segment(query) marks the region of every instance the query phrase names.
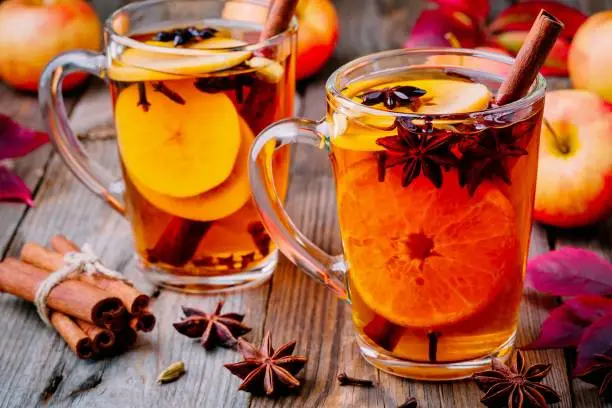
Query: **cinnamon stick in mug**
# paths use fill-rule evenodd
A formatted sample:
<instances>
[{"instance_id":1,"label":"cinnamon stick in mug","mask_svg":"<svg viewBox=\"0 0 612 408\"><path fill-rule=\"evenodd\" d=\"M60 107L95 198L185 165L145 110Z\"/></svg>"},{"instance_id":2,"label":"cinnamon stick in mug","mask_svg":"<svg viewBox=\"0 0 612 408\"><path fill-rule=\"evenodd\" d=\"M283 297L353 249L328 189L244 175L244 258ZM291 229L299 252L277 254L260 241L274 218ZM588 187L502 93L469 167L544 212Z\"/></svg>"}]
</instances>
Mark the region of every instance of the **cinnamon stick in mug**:
<instances>
[{"instance_id":1,"label":"cinnamon stick in mug","mask_svg":"<svg viewBox=\"0 0 612 408\"><path fill-rule=\"evenodd\" d=\"M35 265L47 270L52 271L59 269L64 265L63 255L66 253L81 250L71 241L61 235L56 235L51 240L51 245L56 252L47 249L33 242L27 242L23 247L21 251L21 257L24 261ZM135 288L121 281L102 277L81 276L79 279L99 288L110 292L121 299L129 313L136 314L147 308L150 300L149 296L142 293Z\"/></svg>"},{"instance_id":2,"label":"cinnamon stick in mug","mask_svg":"<svg viewBox=\"0 0 612 408\"><path fill-rule=\"evenodd\" d=\"M81 329L77 323L68 316L62 313L53 311L50 315L50 320L53 326L77 356L82 359L92 359L95 355L95 351L90 337Z\"/></svg>"},{"instance_id":3,"label":"cinnamon stick in mug","mask_svg":"<svg viewBox=\"0 0 612 408\"><path fill-rule=\"evenodd\" d=\"M66 280L51 290L47 300L49 308L79 319L102 326L105 322L105 314L121 312L125 310L120 299L110 295L106 292L85 282L77 280ZM8 258L0 264L0 290L14 295L28 301L33 302L39 285L50 275L48 271L12 258Z\"/></svg>"}]
</instances>

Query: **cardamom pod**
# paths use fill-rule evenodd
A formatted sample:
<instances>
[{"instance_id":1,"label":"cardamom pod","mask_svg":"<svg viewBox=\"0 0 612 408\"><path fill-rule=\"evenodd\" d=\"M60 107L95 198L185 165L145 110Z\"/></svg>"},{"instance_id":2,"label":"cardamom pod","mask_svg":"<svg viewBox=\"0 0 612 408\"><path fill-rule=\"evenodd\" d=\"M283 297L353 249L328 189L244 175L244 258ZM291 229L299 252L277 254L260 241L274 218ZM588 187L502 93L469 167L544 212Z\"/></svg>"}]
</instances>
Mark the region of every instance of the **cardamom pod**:
<instances>
[{"instance_id":1,"label":"cardamom pod","mask_svg":"<svg viewBox=\"0 0 612 408\"><path fill-rule=\"evenodd\" d=\"M179 361L171 364L165 369L161 372L157 378L157 383L164 384L176 381L186 372L184 363L183 361Z\"/></svg>"}]
</instances>

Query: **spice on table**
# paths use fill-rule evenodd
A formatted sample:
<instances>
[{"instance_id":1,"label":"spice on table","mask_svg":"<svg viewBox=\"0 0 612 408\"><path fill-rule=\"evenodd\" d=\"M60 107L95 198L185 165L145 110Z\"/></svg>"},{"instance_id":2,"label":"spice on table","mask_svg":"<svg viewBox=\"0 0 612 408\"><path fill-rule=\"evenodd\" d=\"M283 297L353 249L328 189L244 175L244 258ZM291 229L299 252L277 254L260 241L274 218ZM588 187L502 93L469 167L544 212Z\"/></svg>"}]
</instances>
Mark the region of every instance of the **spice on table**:
<instances>
[{"instance_id":1,"label":"spice on table","mask_svg":"<svg viewBox=\"0 0 612 408\"><path fill-rule=\"evenodd\" d=\"M173 382L177 380L186 373L185 366L183 361L178 361L171 364L159 374L156 381L160 384L165 384Z\"/></svg>"},{"instance_id":2,"label":"spice on table","mask_svg":"<svg viewBox=\"0 0 612 408\"><path fill-rule=\"evenodd\" d=\"M243 380L239 390L259 395L275 396L283 394L300 386L300 381L294 376L301 371L307 361L305 357L292 355L297 341L292 341L281 346L275 351L271 344L271 333L267 332L262 342L261 348L257 349L254 345L242 339L238 339L238 349L244 357L244 361L224 365L230 372Z\"/></svg>"},{"instance_id":3,"label":"spice on table","mask_svg":"<svg viewBox=\"0 0 612 408\"><path fill-rule=\"evenodd\" d=\"M409 397L405 402L398 406L398 408L417 408L418 405L415 397Z\"/></svg>"},{"instance_id":4,"label":"spice on table","mask_svg":"<svg viewBox=\"0 0 612 408\"><path fill-rule=\"evenodd\" d=\"M599 396L608 401L612 400L612 358L609 352L605 354L597 354L593 356L593 363L588 368L577 375L581 380L599 387Z\"/></svg>"},{"instance_id":5,"label":"spice on table","mask_svg":"<svg viewBox=\"0 0 612 408\"><path fill-rule=\"evenodd\" d=\"M224 303L223 299L218 302L216 309L213 313L206 313L197 309L183 306L182 309L185 316L181 321L173 324L173 325L178 332L191 338L196 338L200 337L200 343L207 349L214 349L217 345L227 348L233 348L237 343L237 338L249 332L251 329L243 323L244 315L235 313L220 314Z\"/></svg>"},{"instance_id":6,"label":"spice on table","mask_svg":"<svg viewBox=\"0 0 612 408\"><path fill-rule=\"evenodd\" d=\"M364 379L360 379L348 376L345 371L337 375L337 379L340 386L346 386L350 385L352 386L369 387L373 387L374 385L373 381Z\"/></svg>"},{"instance_id":7,"label":"spice on table","mask_svg":"<svg viewBox=\"0 0 612 408\"><path fill-rule=\"evenodd\" d=\"M56 251L50 250L32 242L26 243L21 252L21 261L10 257L0 263L0 291L4 291L31 302L38 302L38 309L44 321L48 318L48 324L56 330L78 357L85 359L89 359L120 354L136 342L137 334L130 324L141 331L151 331L155 324L155 317L147 308L150 298L139 291L119 273L104 266L87 245L83 250L63 236L54 236L50 243ZM85 270L94 274L78 274ZM41 297L46 290L49 295ZM44 309L41 304L47 305Z\"/></svg>"},{"instance_id":8,"label":"spice on table","mask_svg":"<svg viewBox=\"0 0 612 408\"><path fill-rule=\"evenodd\" d=\"M492 358L492 369L477 373L471 377L485 394L480 401L489 408L501 408L505 407L512 408L537 408L560 402L559 395L553 388L540 383L551 369L551 364L535 364L530 366L526 366L523 353L519 350L516 355L515 363L509 367L496 358Z\"/></svg>"}]
</instances>

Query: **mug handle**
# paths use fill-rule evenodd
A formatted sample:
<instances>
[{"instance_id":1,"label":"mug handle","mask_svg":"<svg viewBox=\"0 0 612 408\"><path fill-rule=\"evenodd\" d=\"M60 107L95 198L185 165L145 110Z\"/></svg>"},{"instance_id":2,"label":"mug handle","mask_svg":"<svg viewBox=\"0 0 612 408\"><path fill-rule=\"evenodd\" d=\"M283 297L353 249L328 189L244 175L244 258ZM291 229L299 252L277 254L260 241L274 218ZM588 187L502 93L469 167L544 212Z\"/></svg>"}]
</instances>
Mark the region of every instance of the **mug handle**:
<instances>
[{"instance_id":1,"label":"mug handle","mask_svg":"<svg viewBox=\"0 0 612 408\"><path fill-rule=\"evenodd\" d=\"M106 59L105 55L88 51L72 51L60 55L51 61L44 70L39 81L39 103L42 115L50 138L56 150L69 168L78 179L95 194L101 198L121 214L125 214L125 208L121 196L123 188L119 183L121 181L113 177L101 166L89 157L79 140L70 127L61 90L62 81L66 75L76 72L86 72L106 80Z\"/></svg>"},{"instance_id":2,"label":"mug handle","mask_svg":"<svg viewBox=\"0 0 612 408\"><path fill-rule=\"evenodd\" d=\"M272 166L272 158L273 150L265 147L273 144L277 149L286 145L300 143L320 147L325 140L326 126L324 120L316 121L295 118L282 120L268 127L260 133L253 143L249 157L249 176L253 198L262 221L282 253L310 276L325 285L341 299L348 299L345 281L346 266L343 255L331 256L314 244L299 231L290 218L284 208L274 185Z\"/></svg>"}]
</instances>

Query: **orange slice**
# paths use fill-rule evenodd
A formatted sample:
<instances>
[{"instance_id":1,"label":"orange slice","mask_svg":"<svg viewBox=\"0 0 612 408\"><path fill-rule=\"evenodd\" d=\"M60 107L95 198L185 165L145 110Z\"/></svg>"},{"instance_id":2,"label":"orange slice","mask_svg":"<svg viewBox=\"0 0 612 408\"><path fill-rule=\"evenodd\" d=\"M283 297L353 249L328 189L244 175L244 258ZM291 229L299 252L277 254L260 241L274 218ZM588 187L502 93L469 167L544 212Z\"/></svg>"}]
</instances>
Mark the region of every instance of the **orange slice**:
<instances>
[{"instance_id":1,"label":"orange slice","mask_svg":"<svg viewBox=\"0 0 612 408\"><path fill-rule=\"evenodd\" d=\"M459 186L456 170L445 173L443 186L438 190L424 177L417 178L406 188L401 187L401 168L397 167L387 170L385 182L378 182L376 163L368 159L351 166L338 181L338 208L344 246L349 265L349 280L352 292L356 290L367 306L386 319L400 326L423 328L434 327L453 323L473 315L492 301L504 283L504 278L512 275L520 265L513 209L507 198L492 183L484 182L473 197L469 196L466 189Z\"/></svg>"},{"instance_id":2,"label":"orange slice","mask_svg":"<svg viewBox=\"0 0 612 408\"><path fill-rule=\"evenodd\" d=\"M202 221L209 221L224 218L237 211L246 204L250 196L250 190L247 166L249 149L255 136L246 122L240 116L240 125L242 140L236 163L229 177L219 186L202 194L193 197L179 198L161 194L139 182L137 178L132 176L133 183L141 194L153 205L171 214L184 218Z\"/></svg>"},{"instance_id":3,"label":"orange slice","mask_svg":"<svg viewBox=\"0 0 612 408\"><path fill-rule=\"evenodd\" d=\"M230 99L222 93L209 94L198 91L191 80L179 81L166 81L165 85L184 99L184 104L176 103L160 92L156 92L150 83L144 84L147 99L150 104L147 112L139 105L139 86L132 85L120 92L115 105L115 118L121 155L128 172L144 186L159 193L175 197L186 197L198 195L218 186L230 176L241 144L241 134L239 118L235 108Z\"/></svg>"},{"instance_id":4,"label":"orange slice","mask_svg":"<svg viewBox=\"0 0 612 408\"><path fill-rule=\"evenodd\" d=\"M219 49L245 46L245 42L230 38L215 37L194 43L187 48L174 48L171 53L149 51L133 48L128 49L114 60L108 70L109 78L116 81L127 81L131 82L140 81L165 80L219 71L231 68L242 63L251 57L251 51L232 51L224 52ZM172 43L164 42L149 41L145 44L168 49ZM195 49L199 50L200 55L190 55Z\"/></svg>"}]
</instances>

